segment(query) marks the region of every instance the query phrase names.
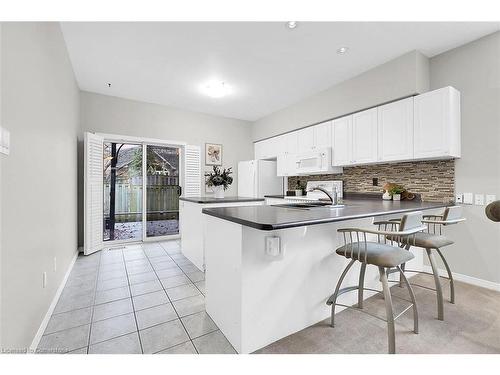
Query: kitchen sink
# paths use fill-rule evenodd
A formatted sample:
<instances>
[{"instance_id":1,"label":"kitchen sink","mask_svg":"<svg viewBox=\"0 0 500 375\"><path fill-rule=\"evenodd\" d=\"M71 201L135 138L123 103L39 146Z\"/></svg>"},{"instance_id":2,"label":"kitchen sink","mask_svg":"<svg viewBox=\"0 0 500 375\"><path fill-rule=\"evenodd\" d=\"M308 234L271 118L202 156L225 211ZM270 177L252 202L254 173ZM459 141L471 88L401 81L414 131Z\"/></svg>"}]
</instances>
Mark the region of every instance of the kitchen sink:
<instances>
[{"instance_id":1,"label":"kitchen sink","mask_svg":"<svg viewBox=\"0 0 500 375\"><path fill-rule=\"evenodd\" d=\"M271 206L281 208L296 209L307 210L321 208L341 208L345 206L346 205L341 204L333 205L327 202L308 202L306 203L292 203L275 205L271 205Z\"/></svg>"}]
</instances>

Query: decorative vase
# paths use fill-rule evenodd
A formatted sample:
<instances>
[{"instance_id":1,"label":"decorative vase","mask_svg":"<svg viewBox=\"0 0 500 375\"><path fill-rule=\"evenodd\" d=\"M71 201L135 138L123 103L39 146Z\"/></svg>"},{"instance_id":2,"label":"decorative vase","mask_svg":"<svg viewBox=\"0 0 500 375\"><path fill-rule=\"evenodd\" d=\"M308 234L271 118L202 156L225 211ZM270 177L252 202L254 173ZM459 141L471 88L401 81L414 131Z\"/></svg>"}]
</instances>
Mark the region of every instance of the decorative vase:
<instances>
[{"instance_id":1,"label":"decorative vase","mask_svg":"<svg viewBox=\"0 0 500 375\"><path fill-rule=\"evenodd\" d=\"M394 201L400 201L401 199L401 194L393 194L392 198L393 198Z\"/></svg>"},{"instance_id":2,"label":"decorative vase","mask_svg":"<svg viewBox=\"0 0 500 375\"><path fill-rule=\"evenodd\" d=\"M391 200L392 198L392 196L388 193L390 192L385 191L382 197L384 201L385 200Z\"/></svg>"},{"instance_id":3,"label":"decorative vase","mask_svg":"<svg viewBox=\"0 0 500 375\"><path fill-rule=\"evenodd\" d=\"M220 199L220 198L224 198L224 189L222 185L218 186L214 186L213 189L214 193L214 197Z\"/></svg>"}]
</instances>

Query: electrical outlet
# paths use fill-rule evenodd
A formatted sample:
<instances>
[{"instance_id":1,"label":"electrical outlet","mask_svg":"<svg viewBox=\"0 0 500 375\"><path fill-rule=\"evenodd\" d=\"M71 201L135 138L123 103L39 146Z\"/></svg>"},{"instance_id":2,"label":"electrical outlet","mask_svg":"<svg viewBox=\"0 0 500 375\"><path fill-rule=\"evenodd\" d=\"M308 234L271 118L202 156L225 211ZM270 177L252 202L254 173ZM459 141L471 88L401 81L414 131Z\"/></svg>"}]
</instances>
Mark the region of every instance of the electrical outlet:
<instances>
[{"instance_id":1,"label":"electrical outlet","mask_svg":"<svg viewBox=\"0 0 500 375\"><path fill-rule=\"evenodd\" d=\"M463 193L463 203L466 204L473 204L473 193Z\"/></svg>"},{"instance_id":2,"label":"electrical outlet","mask_svg":"<svg viewBox=\"0 0 500 375\"><path fill-rule=\"evenodd\" d=\"M58 271L57 270L57 259L58 258L54 257L54 272Z\"/></svg>"},{"instance_id":3,"label":"electrical outlet","mask_svg":"<svg viewBox=\"0 0 500 375\"><path fill-rule=\"evenodd\" d=\"M42 287L45 288L46 288L47 282L47 273L45 272L43 272L42 279Z\"/></svg>"},{"instance_id":4,"label":"electrical outlet","mask_svg":"<svg viewBox=\"0 0 500 375\"><path fill-rule=\"evenodd\" d=\"M483 206L484 204L484 194L475 194L475 205L478 205Z\"/></svg>"},{"instance_id":5,"label":"electrical outlet","mask_svg":"<svg viewBox=\"0 0 500 375\"><path fill-rule=\"evenodd\" d=\"M495 201L496 201L496 195L486 195L486 204L489 204Z\"/></svg>"},{"instance_id":6,"label":"electrical outlet","mask_svg":"<svg viewBox=\"0 0 500 375\"><path fill-rule=\"evenodd\" d=\"M455 203L463 203L463 194L461 193L456 193L455 196Z\"/></svg>"}]
</instances>

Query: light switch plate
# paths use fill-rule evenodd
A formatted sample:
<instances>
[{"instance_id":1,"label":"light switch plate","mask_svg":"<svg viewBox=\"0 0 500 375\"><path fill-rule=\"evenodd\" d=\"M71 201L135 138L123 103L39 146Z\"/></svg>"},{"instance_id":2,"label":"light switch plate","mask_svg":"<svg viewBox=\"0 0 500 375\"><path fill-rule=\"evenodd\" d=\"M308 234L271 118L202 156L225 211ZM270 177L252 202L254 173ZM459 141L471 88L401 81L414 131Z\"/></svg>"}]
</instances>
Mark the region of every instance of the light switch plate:
<instances>
[{"instance_id":1,"label":"light switch plate","mask_svg":"<svg viewBox=\"0 0 500 375\"><path fill-rule=\"evenodd\" d=\"M9 155L10 151L10 132L6 129L2 127L0 127L0 153L7 155Z\"/></svg>"},{"instance_id":2,"label":"light switch plate","mask_svg":"<svg viewBox=\"0 0 500 375\"><path fill-rule=\"evenodd\" d=\"M464 204L468 204L472 205L473 203L473 193L463 193L463 202Z\"/></svg>"},{"instance_id":3,"label":"light switch plate","mask_svg":"<svg viewBox=\"0 0 500 375\"><path fill-rule=\"evenodd\" d=\"M484 194L475 194L475 205L478 205L483 206L484 204Z\"/></svg>"},{"instance_id":4,"label":"light switch plate","mask_svg":"<svg viewBox=\"0 0 500 375\"><path fill-rule=\"evenodd\" d=\"M495 201L496 201L496 195L490 194L492 195L488 194L490 195L486 195L486 203L485 201L486 205L487 205Z\"/></svg>"},{"instance_id":5,"label":"light switch plate","mask_svg":"<svg viewBox=\"0 0 500 375\"><path fill-rule=\"evenodd\" d=\"M266 255L275 259L283 258L282 257L281 244L280 237L276 236L269 236L265 238L266 243L265 248Z\"/></svg>"}]
</instances>

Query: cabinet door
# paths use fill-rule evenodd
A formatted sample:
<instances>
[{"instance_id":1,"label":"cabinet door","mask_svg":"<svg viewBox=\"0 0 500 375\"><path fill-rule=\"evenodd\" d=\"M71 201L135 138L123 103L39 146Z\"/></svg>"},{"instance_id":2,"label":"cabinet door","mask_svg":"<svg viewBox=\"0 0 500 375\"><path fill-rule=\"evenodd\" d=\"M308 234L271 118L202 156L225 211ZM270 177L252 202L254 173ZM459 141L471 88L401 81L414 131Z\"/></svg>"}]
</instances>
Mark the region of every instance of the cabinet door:
<instances>
[{"instance_id":1,"label":"cabinet door","mask_svg":"<svg viewBox=\"0 0 500 375\"><path fill-rule=\"evenodd\" d=\"M352 160L352 115L333 120L332 125L332 166L341 166L350 165Z\"/></svg>"},{"instance_id":2,"label":"cabinet door","mask_svg":"<svg viewBox=\"0 0 500 375\"><path fill-rule=\"evenodd\" d=\"M259 160L260 159L275 159L277 155L277 141L276 137L275 137L260 141L255 144L255 159Z\"/></svg>"},{"instance_id":3,"label":"cabinet door","mask_svg":"<svg viewBox=\"0 0 500 375\"><path fill-rule=\"evenodd\" d=\"M274 144L276 156L277 157L286 153L287 146L286 141L286 135L281 135L274 138L275 139Z\"/></svg>"},{"instance_id":4,"label":"cabinet door","mask_svg":"<svg viewBox=\"0 0 500 375\"><path fill-rule=\"evenodd\" d=\"M352 126L352 146L353 144L352 159L353 163L360 164L376 162L378 157L377 148L377 108L373 108L368 110L357 113L353 115Z\"/></svg>"},{"instance_id":5,"label":"cabinet door","mask_svg":"<svg viewBox=\"0 0 500 375\"><path fill-rule=\"evenodd\" d=\"M299 153L306 152L313 150L314 144L314 134L313 127L308 127L297 131L298 141L298 149Z\"/></svg>"},{"instance_id":6,"label":"cabinet door","mask_svg":"<svg viewBox=\"0 0 500 375\"><path fill-rule=\"evenodd\" d=\"M320 148L331 147L332 145L331 141L332 139L331 131L332 123L331 121L327 121L327 122L313 126L314 138L314 148Z\"/></svg>"},{"instance_id":7,"label":"cabinet door","mask_svg":"<svg viewBox=\"0 0 500 375\"><path fill-rule=\"evenodd\" d=\"M254 144L254 158L257 160L264 159L265 157L265 148L264 150L265 145L262 140Z\"/></svg>"},{"instance_id":8,"label":"cabinet door","mask_svg":"<svg viewBox=\"0 0 500 375\"><path fill-rule=\"evenodd\" d=\"M293 176L297 175L297 173L296 154L286 154L282 155L278 155L277 160L277 175L282 177L285 176Z\"/></svg>"},{"instance_id":9,"label":"cabinet door","mask_svg":"<svg viewBox=\"0 0 500 375\"><path fill-rule=\"evenodd\" d=\"M285 140L285 153L288 154L297 154L298 150L298 132L290 132L292 133L288 133L283 136Z\"/></svg>"},{"instance_id":10,"label":"cabinet door","mask_svg":"<svg viewBox=\"0 0 500 375\"><path fill-rule=\"evenodd\" d=\"M392 161L411 160L413 157L413 97L409 98L378 107L378 161Z\"/></svg>"},{"instance_id":11,"label":"cabinet door","mask_svg":"<svg viewBox=\"0 0 500 375\"><path fill-rule=\"evenodd\" d=\"M460 93L455 89L450 87L443 88L419 95L414 98L414 155L415 159L428 158L453 157L460 157Z\"/></svg>"}]
</instances>

